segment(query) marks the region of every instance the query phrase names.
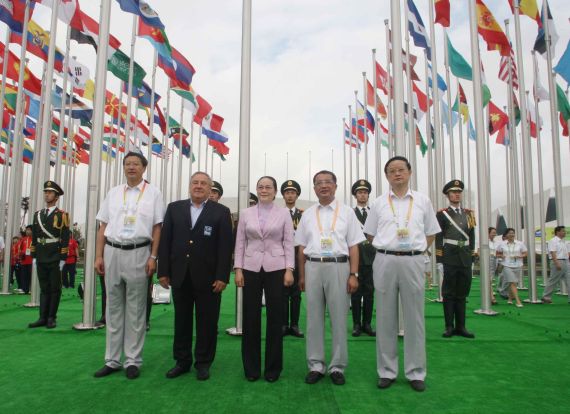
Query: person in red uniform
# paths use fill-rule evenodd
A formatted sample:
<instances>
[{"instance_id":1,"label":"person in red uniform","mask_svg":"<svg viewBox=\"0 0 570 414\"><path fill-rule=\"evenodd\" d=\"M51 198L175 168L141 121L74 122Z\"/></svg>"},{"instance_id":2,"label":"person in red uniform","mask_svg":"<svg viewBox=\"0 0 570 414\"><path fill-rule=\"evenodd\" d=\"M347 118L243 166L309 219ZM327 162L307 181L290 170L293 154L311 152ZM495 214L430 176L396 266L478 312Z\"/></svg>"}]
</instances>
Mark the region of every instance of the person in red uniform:
<instances>
[{"instance_id":1,"label":"person in red uniform","mask_svg":"<svg viewBox=\"0 0 570 414\"><path fill-rule=\"evenodd\" d=\"M20 262L20 279L22 283L21 288L25 294L29 293L31 285L33 259L31 255L32 235L32 226L28 225L25 230L25 234L20 240L19 246Z\"/></svg>"},{"instance_id":2,"label":"person in red uniform","mask_svg":"<svg viewBox=\"0 0 570 414\"><path fill-rule=\"evenodd\" d=\"M68 248L68 255L63 268L62 273L62 282L64 288L75 288L76 265L78 257L78 249L79 247L76 239L71 235L70 236Z\"/></svg>"},{"instance_id":3,"label":"person in red uniform","mask_svg":"<svg viewBox=\"0 0 570 414\"><path fill-rule=\"evenodd\" d=\"M10 265L10 273L9 284L13 284L14 276L18 285L18 289L23 291L22 287L20 265L20 240L18 236L14 236L12 240L11 248Z\"/></svg>"}]
</instances>

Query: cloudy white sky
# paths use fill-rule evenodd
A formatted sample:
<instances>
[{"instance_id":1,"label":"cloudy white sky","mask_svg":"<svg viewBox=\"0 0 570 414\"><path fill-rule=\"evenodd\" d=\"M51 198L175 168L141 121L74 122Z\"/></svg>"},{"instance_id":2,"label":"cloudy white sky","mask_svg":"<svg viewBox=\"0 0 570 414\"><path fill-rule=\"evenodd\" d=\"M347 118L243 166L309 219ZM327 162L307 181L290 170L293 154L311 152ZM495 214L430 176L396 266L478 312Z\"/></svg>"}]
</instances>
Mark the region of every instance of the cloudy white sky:
<instances>
[{"instance_id":1,"label":"cloudy white sky","mask_svg":"<svg viewBox=\"0 0 570 414\"><path fill-rule=\"evenodd\" d=\"M390 18L390 0L262 0L253 0L252 104L251 111L251 186L263 174L273 175L277 180L294 179L301 183L304 198L309 198L311 174L321 169L333 169L340 178L339 195L344 194L343 175L342 118L348 115L347 105L354 103L354 89L362 93L362 71L372 73L371 48L377 48L379 62L386 67L384 19ZM213 176L224 184L226 196L237 196L240 94L241 16L242 1L237 0L149 0L150 4L160 15L172 45L184 54L197 70L193 83L194 88L212 104L214 111L225 118L224 129L230 138L228 145L232 151L225 163L215 160ZM449 34L455 47L471 62L466 0L453 0ZM506 85L497 78L499 63L498 52L486 52L486 46L481 39L482 60L495 103L501 107L506 104ZM504 147L491 144L492 203L494 207L505 203ZM560 39L556 47L555 63L564 50L570 35L566 0L551 0L550 4ZM121 49L129 54L132 16L121 11L116 1L112 1L111 31L123 44ZM522 15L521 22L527 90L532 87L532 64L530 53L537 30L536 23ZM544 123L543 146L545 189L553 186L552 158L548 104L543 102L540 109ZM150 83L153 48L145 39L137 39L135 57L148 73L146 80ZM90 46L79 45L72 41L71 50L78 60L94 69L95 53ZM507 0L488 0L487 5L503 27L503 19L512 18ZM443 30L436 24L438 72L443 75ZM50 9L38 5L33 19L45 28L49 28ZM100 2L96 0L80 0L82 10L98 20ZM427 191L426 164L418 155L419 190ZM157 72L157 91L165 101L167 78L159 68ZM86 188L79 185L76 202L78 207L77 220L81 222ZM568 165L570 158L568 137L561 140L562 165ZM428 21L428 0L415 0L426 25ZM107 88L119 94L119 81L109 72ZM58 46L63 50L65 27L61 22L58 27ZM176 95L171 102L175 118L179 118L180 99ZM546 85L546 61L539 57L542 84ZM371 144L369 176L373 182L375 165ZM472 106L472 83L462 81ZM423 58L419 58L417 70L424 86ZM35 73L40 73L40 59L30 56ZM79 177L87 178L87 168L82 165ZM569 185L570 174L563 174L563 184ZM536 155L534 161L535 189L537 188ZM19 45L10 45L11 50L19 55ZM185 127L189 128L189 113L185 113ZM412 46L412 53L423 56L421 51ZM1 24L0 35L4 40L5 26ZM386 161L387 153L383 148L382 159ZM360 176L364 175L362 156ZM450 89L455 94L455 80ZM515 36L512 23L510 36ZM476 146L472 144L472 156Z\"/></svg>"}]
</instances>

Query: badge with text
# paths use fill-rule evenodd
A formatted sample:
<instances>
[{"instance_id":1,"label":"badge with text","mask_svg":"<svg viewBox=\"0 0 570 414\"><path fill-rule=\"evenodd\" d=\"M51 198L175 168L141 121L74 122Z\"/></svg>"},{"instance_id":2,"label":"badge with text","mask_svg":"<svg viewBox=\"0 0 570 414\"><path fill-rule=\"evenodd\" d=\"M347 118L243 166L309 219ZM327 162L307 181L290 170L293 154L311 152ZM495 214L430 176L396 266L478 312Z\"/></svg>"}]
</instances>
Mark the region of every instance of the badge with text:
<instances>
[{"instance_id":1,"label":"badge with text","mask_svg":"<svg viewBox=\"0 0 570 414\"><path fill-rule=\"evenodd\" d=\"M400 249L403 250L410 250L411 246L410 240L409 237L409 232L408 228L398 228L397 231L397 235Z\"/></svg>"},{"instance_id":2,"label":"badge with text","mask_svg":"<svg viewBox=\"0 0 570 414\"><path fill-rule=\"evenodd\" d=\"M123 228L121 232L121 236L124 238L128 238L133 236L135 232L136 227L136 223L137 217L134 215L127 215L129 214L125 215L123 224Z\"/></svg>"},{"instance_id":3,"label":"badge with text","mask_svg":"<svg viewBox=\"0 0 570 414\"><path fill-rule=\"evenodd\" d=\"M332 237L324 237L324 236L320 238L321 254L321 256L325 257L326 256L332 256L333 254L333 242Z\"/></svg>"},{"instance_id":4,"label":"badge with text","mask_svg":"<svg viewBox=\"0 0 570 414\"><path fill-rule=\"evenodd\" d=\"M204 226L204 236L211 236L212 232L212 227L210 226Z\"/></svg>"}]
</instances>

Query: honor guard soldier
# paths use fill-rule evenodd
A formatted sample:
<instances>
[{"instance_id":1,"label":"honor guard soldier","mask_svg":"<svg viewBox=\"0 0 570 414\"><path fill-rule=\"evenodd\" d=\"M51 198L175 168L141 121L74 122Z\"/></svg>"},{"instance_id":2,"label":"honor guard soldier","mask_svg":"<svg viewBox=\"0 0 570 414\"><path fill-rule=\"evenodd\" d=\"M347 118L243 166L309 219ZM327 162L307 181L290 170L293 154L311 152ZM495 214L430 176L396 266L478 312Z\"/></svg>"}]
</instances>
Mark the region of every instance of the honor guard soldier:
<instances>
[{"instance_id":1,"label":"honor guard soldier","mask_svg":"<svg viewBox=\"0 0 570 414\"><path fill-rule=\"evenodd\" d=\"M223 189L222 185L218 182L212 180L212 186L211 191L209 196L209 200L215 202L219 202L223 194Z\"/></svg>"},{"instance_id":2,"label":"honor guard soldier","mask_svg":"<svg viewBox=\"0 0 570 414\"><path fill-rule=\"evenodd\" d=\"M37 272L40 289L40 305L39 309L40 315L38 321L28 324L30 328L45 326L50 329L56 327L56 318L62 290L62 284L61 271L67 258L70 233L68 214L55 206L58 200L64 193L60 186L53 181L45 181L44 186L44 200L46 204L45 208L36 212L33 217L31 254L37 267Z\"/></svg>"},{"instance_id":3,"label":"honor guard soldier","mask_svg":"<svg viewBox=\"0 0 570 414\"><path fill-rule=\"evenodd\" d=\"M298 273L298 264L293 271L294 281L292 285L284 288L285 298L284 302L283 335L289 334L302 339L304 335L300 330L298 325L299 321L301 298L301 292L298 283L299 274ZM302 216L303 211L295 206L297 200L301 193L301 187L295 180L287 180L281 186L280 190L286 205L290 212L294 229L296 230ZM295 259L298 255L298 248L296 245L295 250Z\"/></svg>"},{"instance_id":4,"label":"honor guard soldier","mask_svg":"<svg viewBox=\"0 0 570 414\"><path fill-rule=\"evenodd\" d=\"M443 264L444 274L442 289L445 326L443 337L448 338L454 335L462 336L468 338L474 338L474 334L466 330L465 324L466 312L466 299L469 295L472 278L472 259L475 246L475 216L473 211L461 207L464 184L459 180L453 180L444 185L443 192L449 200L450 204L448 208L439 210L436 215L442 231L436 237L436 252L437 262Z\"/></svg>"},{"instance_id":5,"label":"honor guard soldier","mask_svg":"<svg viewBox=\"0 0 570 414\"><path fill-rule=\"evenodd\" d=\"M372 267L373 262L376 254L376 250L368 240L359 244L359 287L357 291L351 295L351 301L353 321L353 327L352 336L356 337L360 336L362 331L371 336L375 336L376 332L372 329L371 324L374 300L374 289ZM369 212L368 202L371 189L371 184L366 180L357 180L352 187L352 194L356 199L357 205L354 209L357 218L363 227Z\"/></svg>"},{"instance_id":6,"label":"honor guard soldier","mask_svg":"<svg viewBox=\"0 0 570 414\"><path fill-rule=\"evenodd\" d=\"M249 199L249 205L250 207L258 204L258 197L254 194L250 192Z\"/></svg>"}]
</instances>

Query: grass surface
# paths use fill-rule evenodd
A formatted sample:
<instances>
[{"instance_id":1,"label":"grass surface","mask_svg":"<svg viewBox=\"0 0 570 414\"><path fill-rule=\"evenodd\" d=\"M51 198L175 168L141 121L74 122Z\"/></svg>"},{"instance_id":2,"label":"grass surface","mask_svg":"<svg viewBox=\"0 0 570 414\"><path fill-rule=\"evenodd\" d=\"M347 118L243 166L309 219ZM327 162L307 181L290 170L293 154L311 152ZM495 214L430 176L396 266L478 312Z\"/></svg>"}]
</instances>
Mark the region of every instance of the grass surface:
<instances>
[{"instance_id":1,"label":"grass surface","mask_svg":"<svg viewBox=\"0 0 570 414\"><path fill-rule=\"evenodd\" d=\"M80 332L70 329L73 324L81 321L82 304L74 290L64 290L56 329L28 329L26 324L37 319L38 310L22 307L29 299L21 295L0 296L0 413L159 413L163 412L254 413L468 413L568 413L567 387L570 382L568 359L570 352L570 308L566 297L554 296L554 305L527 305L520 310L503 302L493 308L501 313L495 317L475 315L471 312L479 306L479 282L475 279L468 306L468 328L477 334L476 340L442 338L443 325L441 304L429 301L436 296L435 291L426 291L426 318L428 373L426 393L416 393L410 388L401 371L397 382L388 390L377 389L375 339L365 336L353 339L349 334L349 364L346 373L346 386L334 386L328 377L311 386L304 383L306 369L304 340L287 336L284 341L284 370L279 381L270 384L262 380L250 384L243 376L239 338L226 335L224 329L234 325L235 288L230 285L223 296L217 354L208 382L196 381L195 371L173 380L166 379L164 374L172 365L173 306L153 305L150 330L145 341L144 360L140 378L134 381L127 380L122 372L100 379L93 378L93 373L104 364L105 330ZM327 353L330 349L330 330L327 334ZM303 309L301 319L301 329L305 325Z\"/></svg>"}]
</instances>

